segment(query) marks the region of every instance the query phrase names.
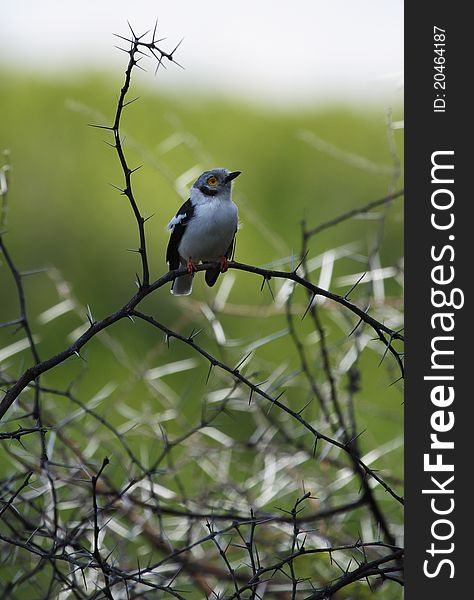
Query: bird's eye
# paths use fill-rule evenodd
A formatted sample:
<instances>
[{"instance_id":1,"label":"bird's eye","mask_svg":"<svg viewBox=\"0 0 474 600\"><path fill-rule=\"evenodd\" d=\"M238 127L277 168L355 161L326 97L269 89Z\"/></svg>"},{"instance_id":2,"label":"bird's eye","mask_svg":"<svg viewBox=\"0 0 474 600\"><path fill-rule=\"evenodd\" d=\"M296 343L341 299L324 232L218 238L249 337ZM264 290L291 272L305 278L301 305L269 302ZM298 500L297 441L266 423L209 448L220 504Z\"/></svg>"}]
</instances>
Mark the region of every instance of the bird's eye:
<instances>
[{"instance_id":1,"label":"bird's eye","mask_svg":"<svg viewBox=\"0 0 474 600\"><path fill-rule=\"evenodd\" d=\"M214 176L212 176L207 179L207 181L208 185L212 186L216 186L218 183L218 179Z\"/></svg>"}]
</instances>

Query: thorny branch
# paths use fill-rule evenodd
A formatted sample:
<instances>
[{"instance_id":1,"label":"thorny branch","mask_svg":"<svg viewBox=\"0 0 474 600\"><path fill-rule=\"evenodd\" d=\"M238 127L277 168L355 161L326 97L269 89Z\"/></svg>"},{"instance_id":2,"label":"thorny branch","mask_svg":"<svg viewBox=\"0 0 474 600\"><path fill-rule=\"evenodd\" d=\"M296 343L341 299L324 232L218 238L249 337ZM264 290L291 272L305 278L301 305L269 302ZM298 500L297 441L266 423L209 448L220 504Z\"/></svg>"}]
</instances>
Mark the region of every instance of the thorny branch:
<instances>
[{"instance_id":1,"label":"thorny branch","mask_svg":"<svg viewBox=\"0 0 474 600\"><path fill-rule=\"evenodd\" d=\"M305 428L313 434L315 445L320 440L325 441L339 448L345 452L349 453L366 474L371 476L395 499L403 505L403 499L398 495L384 482L382 478L363 463L359 457L353 455L350 444L346 442L341 442L318 431L299 414L278 400L282 394L276 397L271 396L258 385L253 383L240 373L238 369L233 369L210 354L194 342L192 338L183 336L171 330L160 323L153 318L137 311L133 311L132 315L145 321L164 332L168 338L176 338L190 346L209 361L212 366L217 366L223 370L231 374L248 387L250 391L268 400L272 405L276 406L291 416Z\"/></svg>"},{"instance_id":2,"label":"thorny branch","mask_svg":"<svg viewBox=\"0 0 474 600\"><path fill-rule=\"evenodd\" d=\"M27 369L8 390L0 404L0 420L24 388L41 374L52 369L74 355L79 355L82 348L97 334L122 319L131 317L135 309L146 296L187 272L183 267L165 274L146 287L141 287L133 297L122 307L115 312L101 320L92 322L89 329L67 348L53 356ZM393 346L393 340L405 341L403 335L398 331L393 330L370 315L367 310L363 310L343 296L338 295L311 283L299 275L296 270L288 272L267 269L232 261L228 263L230 268L256 274L262 276L267 282L273 278L287 279L295 282L310 291L312 295L311 302L319 295L327 298L347 308L357 316L360 321L370 325L391 354L395 357L403 374L403 365L399 354ZM202 271L216 266L212 263L206 263L197 266L197 271Z\"/></svg>"},{"instance_id":3,"label":"thorny branch","mask_svg":"<svg viewBox=\"0 0 474 600\"><path fill-rule=\"evenodd\" d=\"M128 199L137 224L141 265L137 291L120 309L97 321L88 306L89 328L70 345L48 359L41 359L27 312L22 273L13 262L4 239L9 169L2 170L0 248L17 290L19 317L0 324L2 328L19 327L25 332L33 363L18 375L0 371L0 380L6 391L0 403L0 420L16 402L12 420L34 419L34 423L0 432L0 441L18 473L0 480L0 539L5 549L5 565L18 553L29 558L20 574L5 578L2 597L14 598L23 585L31 585L46 598L60 589L80 598L201 597L256 600L261 598L323 600L356 583L365 581L374 590L386 580L403 585L402 549L396 545L394 532L378 490L384 490L397 507L404 500L394 489L393 478L372 468L360 449L353 399L360 386L356 364L349 373L349 407L346 413L316 300L320 296L337 305L346 317L348 332L357 341L363 324L371 328L387 353L392 354L403 378L403 360L398 348L405 337L348 298L356 286L342 296L311 283L307 266L307 243L314 234L379 206L387 206L404 192L394 192L303 232L301 263L287 272L231 261L228 268L259 276L268 287L272 278L293 283L287 302L287 323L311 397L318 399L323 419L303 417L290 400L282 402L283 386L268 387L241 361L235 368L194 341L198 333L185 334L138 309L143 300L187 271L178 269L151 281L145 227L147 219L141 212L132 187L133 169L129 166L121 136L121 123L130 88L133 70L146 55L156 60L156 71L166 60L172 63L179 44L169 53L159 48L155 25L150 42L132 32L130 37L117 36L131 45L125 51L129 58L112 126L94 125L112 132L125 183L117 189ZM97 411L93 403L81 400L72 390L49 387L39 378L75 356L97 335L123 319L142 322L165 334L165 341L176 339L209 362L209 374L217 366L219 382L231 378L233 383L211 413L206 406L197 424L180 423L180 435L169 438L164 417L152 432L151 442L156 445L158 427L161 433L161 449L153 460L146 460L129 441L128 432ZM361 486L358 491L323 502L306 489L289 508L262 509L257 506L254 490L262 472L263 496L281 468L274 464L288 461L288 472L307 464L306 477L321 478L320 489L333 484L348 468ZM290 301L296 286L306 290L311 324L318 336L324 381L318 381L305 345L298 336ZM244 403L258 425L254 434L242 443L217 430L218 419L229 415L236 400ZM228 477L215 476L215 490L205 490L201 498L188 496L181 472L191 467L212 470L214 458L218 471L230 459ZM130 470L119 483L107 474L107 457L98 468L94 444L112 456L127 458ZM359 512L368 516L380 533L362 537L350 527L339 527ZM254 451L251 476L243 483L238 480L238 457ZM211 433L226 449L221 453L195 444L197 436ZM86 450L77 443L76 431L87 422L90 444ZM62 420L50 399L61 400L64 412ZM36 461L33 441L40 436L40 460ZM170 495L163 478L171 478L177 491ZM325 442L325 448L316 455L318 442ZM33 390L33 411L30 407L29 391ZM139 552L146 542L149 556ZM198 272L215 266L203 263ZM73 520L64 515L73 507ZM302 435L310 433L310 444Z\"/></svg>"},{"instance_id":4,"label":"thorny branch","mask_svg":"<svg viewBox=\"0 0 474 600\"><path fill-rule=\"evenodd\" d=\"M142 264L142 280L138 282L140 286L148 287L150 278L146 244L145 225L147 219L142 215L135 199L132 187L132 176L140 167L131 169L127 161L123 147L120 131L121 121L124 108L135 100L127 102L125 100L130 88L133 67L140 67L139 63L144 54L145 49L158 60L156 70L163 64L163 58L171 62L177 64L174 58L174 54L180 44L177 45L173 51L169 53L157 46L161 40L156 38L157 26L156 22L153 32L151 41L146 43L143 39L147 33L137 36L129 25L132 37L128 38L121 36L116 36L130 44L130 49L124 50L129 56L129 61L126 68L124 81L117 104L113 126L97 125L92 126L112 131L114 136L114 144L124 176L124 188L118 188L120 192L128 198L138 226L140 244L138 249Z\"/></svg>"}]
</instances>

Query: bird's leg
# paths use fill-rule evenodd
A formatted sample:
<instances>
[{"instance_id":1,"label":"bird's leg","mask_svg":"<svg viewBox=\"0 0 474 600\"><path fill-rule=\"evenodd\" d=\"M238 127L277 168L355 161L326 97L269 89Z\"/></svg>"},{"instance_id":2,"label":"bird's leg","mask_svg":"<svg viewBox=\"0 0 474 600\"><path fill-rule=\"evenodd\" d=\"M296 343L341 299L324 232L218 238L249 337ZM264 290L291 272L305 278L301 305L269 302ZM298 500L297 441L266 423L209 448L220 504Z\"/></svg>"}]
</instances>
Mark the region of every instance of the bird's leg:
<instances>
[{"instance_id":1,"label":"bird's leg","mask_svg":"<svg viewBox=\"0 0 474 600\"><path fill-rule=\"evenodd\" d=\"M220 270L222 274L228 270L228 258L225 256L221 256L220 259Z\"/></svg>"},{"instance_id":2,"label":"bird's leg","mask_svg":"<svg viewBox=\"0 0 474 600\"><path fill-rule=\"evenodd\" d=\"M195 263L192 261L192 257L189 257L187 263L187 272L190 274L192 274L196 272L197 270Z\"/></svg>"}]
</instances>

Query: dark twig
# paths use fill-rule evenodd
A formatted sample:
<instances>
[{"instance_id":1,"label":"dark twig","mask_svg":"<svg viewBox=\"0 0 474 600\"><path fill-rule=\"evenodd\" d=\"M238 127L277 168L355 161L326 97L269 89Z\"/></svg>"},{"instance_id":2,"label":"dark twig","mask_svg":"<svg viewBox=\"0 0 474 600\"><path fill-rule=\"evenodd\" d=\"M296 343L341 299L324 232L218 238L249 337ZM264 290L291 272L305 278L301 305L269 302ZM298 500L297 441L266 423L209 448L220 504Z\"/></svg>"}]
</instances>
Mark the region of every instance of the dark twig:
<instances>
[{"instance_id":1,"label":"dark twig","mask_svg":"<svg viewBox=\"0 0 474 600\"><path fill-rule=\"evenodd\" d=\"M107 598L113 600L112 592L110 588L108 566L106 562L103 558L100 551L99 544L100 527L99 526L99 510L97 500L97 483L104 469L109 463L109 459L105 457L99 470L96 475L92 476L92 495L93 503L94 525L94 541L92 554L99 564L103 574L105 582L104 592Z\"/></svg>"},{"instance_id":2,"label":"dark twig","mask_svg":"<svg viewBox=\"0 0 474 600\"><path fill-rule=\"evenodd\" d=\"M370 202L358 208L350 210L345 213L323 223L311 229L308 229L305 233L306 238L308 239L324 230L332 227L357 215L366 213L376 207L385 205L398 198L404 196L404 190L399 190L399 191L389 194L383 198Z\"/></svg>"},{"instance_id":3,"label":"dark twig","mask_svg":"<svg viewBox=\"0 0 474 600\"><path fill-rule=\"evenodd\" d=\"M220 361L187 337L180 335L157 321L152 317L139 312L135 310L132 314L159 329L170 338L176 338L187 344L204 357L212 364L227 372L243 383L256 394L268 400L271 404L276 406L291 416L305 428L312 433L315 439L325 441L333 445L350 454L355 462L360 466L367 475L372 477L395 499L403 505L403 499L390 488L377 473L364 464L360 458L353 455L351 448L348 445L330 437L317 430L309 423L297 412L280 402L277 397L272 396L244 376L237 370L233 369L224 363Z\"/></svg>"},{"instance_id":4,"label":"dark twig","mask_svg":"<svg viewBox=\"0 0 474 600\"><path fill-rule=\"evenodd\" d=\"M0 404L0 420L24 388L32 381L44 372L48 371L72 356L77 355L84 346L97 334L122 319L132 315L135 308L144 298L157 289L172 281L177 277L188 273L185 269L170 271L146 287L140 287L136 294L121 308L115 312L90 326L87 331L67 348L55 355L27 369L7 392ZM328 291L307 281L295 273L265 269L233 261L228 263L230 268L260 275L266 278L278 278L292 280L314 293L325 297L347 308L366 323L371 326L393 355L399 358L395 350L391 345L392 340L404 340L403 336L377 320L356 305L341 296ZM198 271L203 271L215 267L214 262L196 266ZM384 333L389 334L389 340L385 337Z\"/></svg>"},{"instance_id":5,"label":"dark twig","mask_svg":"<svg viewBox=\"0 0 474 600\"><path fill-rule=\"evenodd\" d=\"M132 175L141 167L130 168L126 158L121 137L121 122L124 109L138 99L136 98L126 102L126 98L130 89L133 67L140 67L138 63L145 48L151 56L158 60L157 69L162 63L163 58L180 66L174 59L174 54L181 43L180 41L172 52L168 53L158 46L159 41L156 37L156 27L153 33L152 40L146 43L143 39L148 32L138 37L131 28L132 38L117 36L130 43L129 51L125 50L130 57L125 72L125 79L119 95L113 126L93 125L102 129L110 130L114 136L114 144L124 176L124 188L118 187L119 191L128 198L137 223L140 243L138 250L142 264L142 278L139 285L147 288L150 282L150 276L146 241L145 224L150 217L144 217L139 208L132 187Z\"/></svg>"},{"instance_id":6,"label":"dark twig","mask_svg":"<svg viewBox=\"0 0 474 600\"><path fill-rule=\"evenodd\" d=\"M16 498L22 491L25 488L29 485L29 482L33 472L29 472L22 484L21 485L4 505L0 510L0 518L6 510L10 507Z\"/></svg>"}]
</instances>

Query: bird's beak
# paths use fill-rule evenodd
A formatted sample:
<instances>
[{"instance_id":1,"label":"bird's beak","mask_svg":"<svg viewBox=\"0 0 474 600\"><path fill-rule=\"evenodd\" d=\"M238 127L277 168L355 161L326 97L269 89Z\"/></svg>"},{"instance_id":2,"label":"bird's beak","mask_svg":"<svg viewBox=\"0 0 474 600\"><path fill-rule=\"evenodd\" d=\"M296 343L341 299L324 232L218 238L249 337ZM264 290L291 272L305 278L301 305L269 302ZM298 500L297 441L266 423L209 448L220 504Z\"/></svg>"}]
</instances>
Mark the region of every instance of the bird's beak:
<instances>
[{"instance_id":1,"label":"bird's beak","mask_svg":"<svg viewBox=\"0 0 474 600\"><path fill-rule=\"evenodd\" d=\"M228 174L225 179L225 183L227 183L231 181L240 175L241 173L240 171L236 171Z\"/></svg>"}]
</instances>

